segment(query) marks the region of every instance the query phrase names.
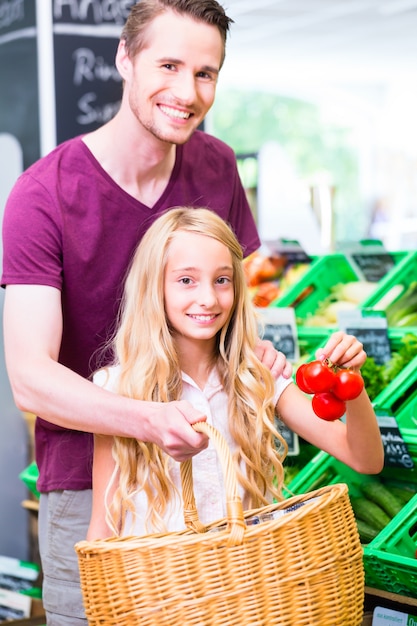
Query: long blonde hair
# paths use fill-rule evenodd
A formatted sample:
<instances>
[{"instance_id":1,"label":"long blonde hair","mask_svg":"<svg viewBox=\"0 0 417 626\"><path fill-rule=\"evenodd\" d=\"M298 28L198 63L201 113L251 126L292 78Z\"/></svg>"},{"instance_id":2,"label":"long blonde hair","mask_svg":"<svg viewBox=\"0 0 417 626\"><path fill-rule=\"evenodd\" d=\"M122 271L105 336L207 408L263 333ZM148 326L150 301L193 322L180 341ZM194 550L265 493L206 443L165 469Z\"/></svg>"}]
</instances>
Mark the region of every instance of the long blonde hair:
<instances>
[{"instance_id":1,"label":"long blonde hair","mask_svg":"<svg viewBox=\"0 0 417 626\"><path fill-rule=\"evenodd\" d=\"M165 313L164 298L164 274L170 243L176 232L183 231L211 237L224 244L230 251L233 265L234 303L229 320L219 333L216 366L228 397L229 429L238 446L235 459L239 480L249 497L250 508L255 508L268 502L269 495L282 499L283 472L282 463L287 451L286 443L274 428L275 410L273 403L275 387L270 371L261 364L254 351L259 329L254 308L250 300L242 264L242 249L230 227L216 214L205 208L182 207L171 209L158 218L148 229L135 253L125 284L118 329L113 342L114 360L121 370L116 391L125 396L148 401L165 402L181 399L182 389L181 369ZM153 531L164 531L163 516L175 489L169 475L169 458L157 445L116 436L113 449L116 468L113 476L119 479L113 500L107 510L107 521L117 534L124 528L126 510L134 513L133 496L140 490L144 490L148 498L149 508L146 523ZM244 474L239 467L242 461L246 467Z\"/></svg>"}]
</instances>

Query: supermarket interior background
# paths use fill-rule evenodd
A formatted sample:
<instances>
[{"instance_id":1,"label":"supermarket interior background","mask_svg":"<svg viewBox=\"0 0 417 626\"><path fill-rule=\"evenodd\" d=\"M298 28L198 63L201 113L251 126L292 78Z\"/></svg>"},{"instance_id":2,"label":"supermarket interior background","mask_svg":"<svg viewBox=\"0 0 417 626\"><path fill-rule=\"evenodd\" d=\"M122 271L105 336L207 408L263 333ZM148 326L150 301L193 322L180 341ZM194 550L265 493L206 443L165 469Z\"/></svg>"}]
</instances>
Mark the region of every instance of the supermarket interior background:
<instances>
[{"instance_id":1,"label":"supermarket interior background","mask_svg":"<svg viewBox=\"0 0 417 626\"><path fill-rule=\"evenodd\" d=\"M290 0L249 2L229 0L229 14L235 19L227 51L227 59L220 77L217 100L211 117L215 132L235 143L235 149L244 153L258 152L262 166L258 199L261 232L295 236L293 214L303 210L301 198L308 204L311 196L305 191L314 187L325 219L322 247L327 248L350 233L354 239L371 236L383 239L388 249L414 247L417 239L417 127L415 120L417 97L417 42L414 34L417 26L417 2L410 0ZM330 203L334 212L334 233L328 230ZM290 189L277 174L283 169L289 174ZM241 117L241 124L234 124L236 113Z\"/></svg>"},{"instance_id":2,"label":"supermarket interior background","mask_svg":"<svg viewBox=\"0 0 417 626\"><path fill-rule=\"evenodd\" d=\"M404 257L417 249L417 0L227 0L223 4L233 21L224 64L220 74L215 104L205 120L205 130L231 145L237 156L239 168L263 241L295 240L308 255L323 256L346 249L359 241L377 240L404 269L403 275L410 282L414 275ZM52 0L0 0L0 222L8 193L20 172L63 140L93 129L114 115L120 96L121 83L113 62L120 31L131 1L111 2L112 13L99 9L105 2L60 2ZM0 476L1 509L0 520L0 555L27 559L32 558L28 511L22 505L28 490L18 475L28 463L28 425L14 405L7 377L3 353L3 336L0 330L0 395L1 399ZM341 260L340 271L348 283L354 274ZM0 311L2 315L4 292L0 290ZM398 346L399 333L389 337ZM290 298L282 301L282 307L290 306ZM332 266L337 280L338 264ZM416 378L410 368L410 381Z\"/></svg>"}]
</instances>

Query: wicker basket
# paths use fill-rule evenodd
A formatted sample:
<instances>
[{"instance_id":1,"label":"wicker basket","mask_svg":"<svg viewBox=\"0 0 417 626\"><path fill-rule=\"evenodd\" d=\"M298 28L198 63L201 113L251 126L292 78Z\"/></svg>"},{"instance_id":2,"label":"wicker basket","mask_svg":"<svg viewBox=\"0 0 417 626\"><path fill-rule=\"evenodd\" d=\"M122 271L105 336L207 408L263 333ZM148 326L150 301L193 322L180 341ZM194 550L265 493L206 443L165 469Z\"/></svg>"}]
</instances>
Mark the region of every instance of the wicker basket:
<instances>
[{"instance_id":1,"label":"wicker basket","mask_svg":"<svg viewBox=\"0 0 417 626\"><path fill-rule=\"evenodd\" d=\"M304 495L295 496L280 503L243 513L237 487L237 480L227 444L217 431L205 423L196 425L196 430L207 433L214 442L223 467L227 502L227 517L205 528L200 524L195 508L190 461L182 464L183 501L187 531L79 542L76 546L79 561L82 591L89 625L136 626L270 626L274 625L297 626L360 626L363 617L364 577L361 546L348 495L347 485L343 483L325 487ZM250 525L254 520L275 517Z\"/></svg>"}]
</instances>

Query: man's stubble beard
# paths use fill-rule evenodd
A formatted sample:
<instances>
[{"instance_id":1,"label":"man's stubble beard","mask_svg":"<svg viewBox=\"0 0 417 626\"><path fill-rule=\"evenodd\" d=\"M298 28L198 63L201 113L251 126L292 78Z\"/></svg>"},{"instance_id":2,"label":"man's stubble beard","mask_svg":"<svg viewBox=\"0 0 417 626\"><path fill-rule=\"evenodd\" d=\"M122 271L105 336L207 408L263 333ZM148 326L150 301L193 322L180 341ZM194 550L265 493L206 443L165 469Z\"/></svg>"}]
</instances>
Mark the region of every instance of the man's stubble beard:
<instances>
[{"instance_id":1,"label":"man's stubble beard","mask_svg":"<svg viewBox=\"0 0 417 626\"><path fill-rule=\"evenodd\" d=\"M163 131L152 119L148 121L143 119L140 113L140 108L133 92L131 92L129 98L129 104L132 114L136 119L138 124L144 129L151 134L158 140L171 145L182 145L188 142L200 123L194 125L192 129L187 131L186 136L178 137L176 132L173 130ZM177 130L181 133L181 129Z\"/></svg>"}]
</instances>

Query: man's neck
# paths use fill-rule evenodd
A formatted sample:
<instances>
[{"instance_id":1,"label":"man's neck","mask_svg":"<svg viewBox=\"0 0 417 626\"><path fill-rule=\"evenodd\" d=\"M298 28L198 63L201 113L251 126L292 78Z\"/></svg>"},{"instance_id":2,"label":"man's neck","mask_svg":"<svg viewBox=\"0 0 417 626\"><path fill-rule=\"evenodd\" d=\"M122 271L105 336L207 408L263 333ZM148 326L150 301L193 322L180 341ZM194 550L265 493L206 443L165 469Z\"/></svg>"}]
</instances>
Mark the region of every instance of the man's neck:
<instances>
[{"instance_id":1,"label":"man's neck","mask_svg":"<svg viewBox=\"0 0 417 626\"><path fill-rule=\"evenodd\" d=\"M147 206L153 207L162 195L168 183L175 164L176 152L176 146L165 142L159 141L151 136L144 141L133 136L131 132L124 132L124 128L117 117L97 130L84 137L84 142L105 171L123 190Z\"/></svg>"}]
</instances>

